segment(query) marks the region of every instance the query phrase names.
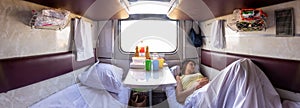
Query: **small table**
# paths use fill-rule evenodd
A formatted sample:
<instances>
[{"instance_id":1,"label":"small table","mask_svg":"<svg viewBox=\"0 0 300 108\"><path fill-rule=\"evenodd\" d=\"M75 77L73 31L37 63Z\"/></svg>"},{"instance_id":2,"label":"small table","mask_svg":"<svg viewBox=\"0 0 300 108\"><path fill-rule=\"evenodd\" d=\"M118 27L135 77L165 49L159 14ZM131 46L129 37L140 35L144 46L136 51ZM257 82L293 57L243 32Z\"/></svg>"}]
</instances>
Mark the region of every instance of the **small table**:
<instances>
[{"instance_id":1,"label":"small table","mask_svg":"<svg viewBox=\"0 0 300 108\"><path fill-rule=\"evenodd\" d=\"M164 68L157 70L159 71L146 71L143 69L129 69L129 70L125 79L123 82L124 85L129 87L132 88L141 88L149 90L149 104L150 108L152 105L152 90L161 86L170 85L175 87L176 81L169 68L167 67L162 67Z\"/></svg>"}]
</instances>

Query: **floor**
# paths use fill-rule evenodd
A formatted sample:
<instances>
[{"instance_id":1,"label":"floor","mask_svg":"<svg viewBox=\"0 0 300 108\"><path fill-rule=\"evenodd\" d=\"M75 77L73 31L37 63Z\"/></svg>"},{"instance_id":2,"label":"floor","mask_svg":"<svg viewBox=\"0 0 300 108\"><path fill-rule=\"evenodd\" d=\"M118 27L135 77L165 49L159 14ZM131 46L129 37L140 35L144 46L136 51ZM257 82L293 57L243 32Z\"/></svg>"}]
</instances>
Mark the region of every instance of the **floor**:
<instances>
[{"instance_id":1,"label":"floor","mask_svg":"<svg viewBox=\"0 0 300 108\"><path fill-rule=\"evenodd\" d=\"M140 92L136 93L135 91L131 91L131 94L129 102L129 108L140 107L149 107L149 92ZM154 90L156 91L152 91L152 108L169 108L169 103L168 105L167 97L164 91L160 91ZM137 94L139 94L138 97L137 99Z\"/></svg>"}]
</instances>

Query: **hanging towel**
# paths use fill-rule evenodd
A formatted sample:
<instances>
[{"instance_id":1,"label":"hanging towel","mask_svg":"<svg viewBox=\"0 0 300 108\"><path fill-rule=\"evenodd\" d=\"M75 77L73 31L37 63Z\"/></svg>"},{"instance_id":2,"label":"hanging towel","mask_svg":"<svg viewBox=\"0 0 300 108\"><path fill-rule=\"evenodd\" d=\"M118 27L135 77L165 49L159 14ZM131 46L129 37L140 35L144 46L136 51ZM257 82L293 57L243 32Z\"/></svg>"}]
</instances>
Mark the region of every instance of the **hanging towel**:
<instances>
[{"instance_id":1,"label":"hanging towel","mask_svg":"<svg viewBox=\"0 0 300 108\"><path fill-rule=\"evenodd\" d=\"M75 19L75 32L74 36L76 51L76 60L79 61L87 60L88 59L94 57L93 47L92 40L92 31L91 24L81 19Z\"/></svg>"},{"instance_id":2,"label":"hanging towel","mask_svg":"<svg viewBox=\"0 0 300 108\"><path fill-rule=\"evenodd\" d=\"M212 45L215 49L216 48L220 49L225 48L225 43L226 43L225 39L224 24L224 20L217 20L212 23L211 31L212 41L211 39Z\"/></svg>"}]
</instances>

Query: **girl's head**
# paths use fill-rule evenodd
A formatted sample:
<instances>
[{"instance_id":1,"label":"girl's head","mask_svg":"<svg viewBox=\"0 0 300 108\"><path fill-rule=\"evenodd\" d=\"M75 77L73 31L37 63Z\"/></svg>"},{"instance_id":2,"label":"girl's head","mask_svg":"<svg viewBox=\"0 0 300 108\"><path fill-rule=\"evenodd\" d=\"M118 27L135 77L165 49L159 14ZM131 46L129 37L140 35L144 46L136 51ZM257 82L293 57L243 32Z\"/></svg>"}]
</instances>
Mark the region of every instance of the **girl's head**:
<instances>
[{"instance_id":1,"label":"girl's head","mask_svg":"<svg viewBox=\"0 0 300 108\"><path fill-rule=\"evenodd\" d=\"M182 66L181 75L193 74L195 70L195 65L196 65L195 61L187 59L188 60L183 61L182 65L181 68Z\"/></svg>"}]
</instances>

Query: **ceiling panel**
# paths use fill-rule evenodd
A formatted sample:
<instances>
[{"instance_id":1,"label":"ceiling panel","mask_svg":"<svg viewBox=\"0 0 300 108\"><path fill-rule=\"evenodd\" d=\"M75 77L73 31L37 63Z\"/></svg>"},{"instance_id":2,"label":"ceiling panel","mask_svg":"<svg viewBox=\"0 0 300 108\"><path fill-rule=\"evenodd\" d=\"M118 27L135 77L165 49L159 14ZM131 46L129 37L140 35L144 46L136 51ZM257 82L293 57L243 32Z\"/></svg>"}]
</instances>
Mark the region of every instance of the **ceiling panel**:
<instances>
[{"instance_id":1,"label":"ceiling panel","mask_svg":"<svg viewBox=\"0 0 300 108\"><path fill-rule=\"evenodd\" d=\"M176 8L174 8L169 12L168 16L172 19L180 19L185 20L189 19L198 20L204 20L225 15L231 14L234 9L241 8L258 8L277 4L290 1L295 1L293 0L177 0L178 3ZM76 14L84 16L93 20L121 19L127 18L129 16L127 11L122 6L119 0L24 0L31 2L51 7L58 8L63 8L68 10Z\"/></svg>"},{"instance_id":2,"label":"ceiling panel","mask_svg":"<svg viewBox=\"0 0 300 108\"><path fill-rule=\"evenodd\" d=\"M227 15L232 13L234 9L243 8L259 8L267 6L273 5L290 1L295 1L293 0L176 0L177 4L176 8L173 8L168 14L168 16L172 18L170 19L191 20L197 20L201 21L213 18L222 16Z\"/></svg>"},{"instance_id":3,"label":"ceiling panel","mask_svg":"<svg viewBox=\"0 0 300 108\"><path fill-rule=\"evenodd\" d=\"M46 6L56 8L62 8L71 11L72 13L80 15L93 20L100 20L117 19L121 19L128 18L129 16L127 10L121 5L120 0L24 0Z\"/></svg>"},{"instance_id":4,"label":"ceiling panel","mask_svg":"<svg viewBox=\"0 0 300 108\"><path fill-rule=\"evenodd\" d=\"M217 17L230 14L232 13L234 9L241 8L259 8L263 7L277 4L290 1L295 1L293 0L203 0L212 12L213 13L215 17Z\"/></svg>"},{"instance_id":5,"label":"ceiling panel","mask_svg":"<svg viewBox=\"0 0 300 108\"><path fill-rule=\"evenodd\" d=\"M84 14L86 11L96 0L24 0L27 1L35 3L46 6L56 8L61 8L71 11L73 13L80 15L84 15Z\"/></svg>"}]
</instances>

